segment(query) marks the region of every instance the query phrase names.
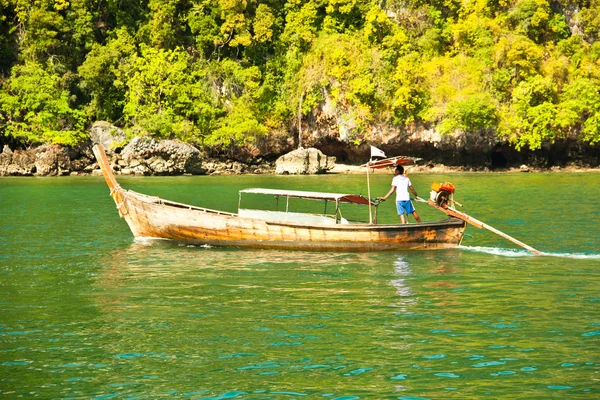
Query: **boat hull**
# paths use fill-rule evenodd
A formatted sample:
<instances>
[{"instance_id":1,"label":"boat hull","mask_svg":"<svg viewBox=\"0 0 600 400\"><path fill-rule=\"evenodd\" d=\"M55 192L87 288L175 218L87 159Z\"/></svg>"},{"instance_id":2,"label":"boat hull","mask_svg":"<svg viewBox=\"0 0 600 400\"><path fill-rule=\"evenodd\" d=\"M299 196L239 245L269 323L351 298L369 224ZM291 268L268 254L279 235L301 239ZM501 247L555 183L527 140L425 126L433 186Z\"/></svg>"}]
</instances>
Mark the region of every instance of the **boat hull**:
<instances>
[{"instance_id":1,"label":"boat hull","mask_svg":"<svg viewBox=\"0 0 600 400\"><path fill-rule=\"evenodd\" d=\"M112 193L121 215L127 222L135 237L142 238L168 239L188 244L250 248L331 251L363 251L445 249L459 246L467 223L456 219L432 223L389 225L355 224L344 225L340 224L320 225L274 221L269 221L240 217L236 214L221 212L175 203L129 191L118 189Z\"/></svg>"},{"instance_id":2,"label":"boat hull","mask_svg":"<svg viewBox=\"0 0 600 400\"><path fill-rule=\"evenodd\" d=\"M207 209L174 202L122 189L115 178L102 146L96 145L93 150L121 217L125 219L136 238L146 238L165 239L197 245L224 246L249 248L302 250L343 251L417 250L454 248L460 244L466 225L465 221L455 218L433 223L403 224L395 225L359 224L315 224L241 217L237 214Z\"/></svg>"}]
</instances>

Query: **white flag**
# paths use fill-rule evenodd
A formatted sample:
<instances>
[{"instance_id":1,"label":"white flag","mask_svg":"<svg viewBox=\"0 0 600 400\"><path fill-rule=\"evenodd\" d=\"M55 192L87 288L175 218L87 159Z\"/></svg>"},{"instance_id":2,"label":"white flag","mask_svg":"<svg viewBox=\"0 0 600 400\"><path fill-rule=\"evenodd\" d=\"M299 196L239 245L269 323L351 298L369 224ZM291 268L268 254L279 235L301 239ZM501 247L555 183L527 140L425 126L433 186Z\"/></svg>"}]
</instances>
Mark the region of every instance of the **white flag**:
<instances>
[{"instance_id":1,"label":"white flag","mask_svg":"<svg viewBox=\"0 0 600 400\"><path fill-rule=\"evenodd\" d=\"M373 146L371 146L371 158L375 157L379 157L386 158L386 157L385 153L381 150Z\"/></svg>"}]
</instances>

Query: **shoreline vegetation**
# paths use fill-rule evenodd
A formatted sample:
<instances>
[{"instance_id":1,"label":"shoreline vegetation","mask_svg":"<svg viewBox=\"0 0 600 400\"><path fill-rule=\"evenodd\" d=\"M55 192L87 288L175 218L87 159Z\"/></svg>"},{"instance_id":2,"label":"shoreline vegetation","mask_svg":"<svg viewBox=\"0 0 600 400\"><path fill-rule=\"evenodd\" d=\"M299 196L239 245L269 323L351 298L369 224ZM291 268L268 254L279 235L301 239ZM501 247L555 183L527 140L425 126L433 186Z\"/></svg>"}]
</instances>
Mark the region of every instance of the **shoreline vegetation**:
<instances>
[{"instance_id":1,"label":"shoreline vegetation","mask_svg":"<svg viewBox=\"0 0 600 400\"><path fill-rule=\"evenodd\" d=\"M367 144L381 148L388 154L408 154L438 165L465 165L467 169L531 166L527 168L600 165L600 0L545 0L473 1L277 0L242 1L238 0L89 2L4 0L0 6L0 148L8 145L27 165L32 160L16 151L54 145L67 147L71 163L83 162L76 150L89 141L98 123L120 132L118 142L123 147L139 136L192 144L216 162L229 159L254 166L252 159L271 160L299 148L315 148L343 163L359 164ZM46 160L29 173L58 175L84 168L51 167ZM156 174L178 174L189 169L157 163ZM497 152L503 152L508 163L489 162ZM43 157L53 158L45 149Z\"/></svg>"}]
</instances>

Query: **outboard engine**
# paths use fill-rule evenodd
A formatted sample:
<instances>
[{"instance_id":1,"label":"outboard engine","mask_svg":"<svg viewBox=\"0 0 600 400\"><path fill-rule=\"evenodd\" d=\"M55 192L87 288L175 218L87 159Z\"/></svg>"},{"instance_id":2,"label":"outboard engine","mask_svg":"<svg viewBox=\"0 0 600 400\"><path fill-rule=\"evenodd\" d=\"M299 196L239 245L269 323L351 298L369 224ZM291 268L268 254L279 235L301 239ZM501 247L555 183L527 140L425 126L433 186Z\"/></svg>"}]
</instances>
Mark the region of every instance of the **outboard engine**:
<instances>
[{"instance_id":1,"label":"outboard engine","mask_svg":"<svg viewBox=\"0 0 600 400\"><path fill-rule=\"evenodd\" d=\"M449 203L453 201L453 196L455 189L454 185L450 182L446 182L442 184L437 183L433 183L431 187L430 198L438 207L447 208L449 207Z\"/></svg>"}]
</instances>

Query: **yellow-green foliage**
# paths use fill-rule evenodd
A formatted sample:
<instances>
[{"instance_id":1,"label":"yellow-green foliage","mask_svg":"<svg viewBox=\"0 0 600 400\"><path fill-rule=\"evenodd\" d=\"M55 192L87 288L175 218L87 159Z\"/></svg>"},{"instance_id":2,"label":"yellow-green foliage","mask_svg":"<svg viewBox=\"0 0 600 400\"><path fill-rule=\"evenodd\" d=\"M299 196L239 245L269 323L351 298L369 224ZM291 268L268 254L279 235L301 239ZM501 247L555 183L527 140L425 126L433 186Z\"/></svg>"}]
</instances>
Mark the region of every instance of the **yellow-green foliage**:
<instances>
[{"instance_id":1,"label":"yellow-green foliage","mask_svg":"<svg viewBox=\"0 0 600 400\"><path fill-rule=\"evenodd\" d=\"M45 70L41 65L34 63L27 63L14 67L10 78L4 82L3 89L0 93L0 108L2 120L0 122L4 127L6 133L17 138L21 138L32 143L52 143L66 145L73 145L85 139L86 135L84 130L85 118L84 112L72 107L72 97L59 76Z\"/></svg>"},{"instance_id":2,"label":"yellow-green foliage","mask_svg":"<svg viewBox=\"0 0 600 400\"><path fill-rule=\"evenodd\" d=\"M547 143L566 138L588 143L600 143L600 0L564 3L547 0L392 0L384 2L369 0L204 0L193 1L175 0L141 2L134 0L95 3L60 0L0 0L0 135L10 135L28 142L75 144L86 138L86 128L97 119L105 119L136 133L143 132L160 138L175 138L221 148L250 144L263 135L297 134L299 124L312 125L321 111L342 125L343 139L356 144L369 139L376 126L401 131L408 123L431 127L446 135L459 130L470 136L494 131L500 140L510 140L516 147L536 149Z\"/></svg>"},{"instance_id":3,"label":"yellow-green foliage","mask_svg":"<svg viewBox=\"0 0 600 400\"><path fill-rule=\"evenodd\" d=\"M455 129L468 129L489 128L488 124L476 124L472 126L464 126L460 124L454 127L454 122L450 125L443 123L447 119L457 120L459 110L468 107L475 107L474 104L486 97L492 108L494 102L492 96L486 95L485 78L485 65L481 60L465 55L437 57L422 64L422 74L430 93L431 100L429 106L423 116L428 121L435 123L440 123L442 132L447 133Z\"/></svg>"}]
</instances>

